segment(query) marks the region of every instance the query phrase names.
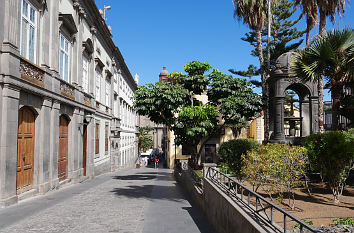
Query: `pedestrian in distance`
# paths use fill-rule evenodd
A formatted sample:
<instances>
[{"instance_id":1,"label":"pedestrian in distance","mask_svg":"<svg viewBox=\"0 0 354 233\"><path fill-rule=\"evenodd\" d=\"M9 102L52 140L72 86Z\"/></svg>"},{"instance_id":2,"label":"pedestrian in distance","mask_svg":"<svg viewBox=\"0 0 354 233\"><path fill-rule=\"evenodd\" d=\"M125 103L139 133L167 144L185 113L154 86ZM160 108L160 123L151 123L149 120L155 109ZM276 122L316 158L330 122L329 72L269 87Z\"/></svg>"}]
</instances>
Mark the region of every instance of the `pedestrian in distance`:
<instances>
[{"instance_id":1,"label":"pedestrian in distance","mask_svg":"<svg viewBox=\"0 0 354 233\"><path fill-rule=\"evenodd\" d=\"M158 165L159 159L156 155L154 159L155 165L155 169L159 168L158 167Z\"/></svg>"}]
</instances>

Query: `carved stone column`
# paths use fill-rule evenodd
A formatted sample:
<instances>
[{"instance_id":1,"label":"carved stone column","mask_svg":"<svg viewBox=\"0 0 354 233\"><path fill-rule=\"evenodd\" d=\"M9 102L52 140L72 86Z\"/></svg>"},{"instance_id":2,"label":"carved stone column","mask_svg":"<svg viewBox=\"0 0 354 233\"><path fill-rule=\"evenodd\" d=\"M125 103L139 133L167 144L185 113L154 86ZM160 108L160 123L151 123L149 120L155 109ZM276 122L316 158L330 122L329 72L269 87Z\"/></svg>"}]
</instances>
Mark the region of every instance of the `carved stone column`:
<instances>
[{"instance_id":1,"label":"carved stone column","mask_svg":"<svg viewBox=\"0 0 354 233\"><path fill-rule=\"evenodd\" d=\"M319 98L318 96L317 96L311 96L310 99L310 103L311 113L310 111L311 119L311 134L314 134L319 132L318 112Z\"/></svg>"},{"instance_id":2,"label":"carved stone column","mask_svg":"<svg viewBox=\"0 0 354 233\"><path fill-rule=\"evenodd\" d=\"M274 140L282 141L283 139L285 142L284 125L284 102L285 98L283 97L274 97L274 108L275 112L274 117Z\"/></svg>"},{"instance_id":3,"label":"carved stone column","mask_svg":"<svg viewBox=\"0 0 354 233\"><path fill-rule=\"evenodd\" d=\"M311 125L311 114L310 103L308 99L305 99L300 102L300 104L301 108L299 109L301 110L300 115L302 117L301 126L301 137L305 137L309 135L310 135Z\"/></svg>"}]
</instances>

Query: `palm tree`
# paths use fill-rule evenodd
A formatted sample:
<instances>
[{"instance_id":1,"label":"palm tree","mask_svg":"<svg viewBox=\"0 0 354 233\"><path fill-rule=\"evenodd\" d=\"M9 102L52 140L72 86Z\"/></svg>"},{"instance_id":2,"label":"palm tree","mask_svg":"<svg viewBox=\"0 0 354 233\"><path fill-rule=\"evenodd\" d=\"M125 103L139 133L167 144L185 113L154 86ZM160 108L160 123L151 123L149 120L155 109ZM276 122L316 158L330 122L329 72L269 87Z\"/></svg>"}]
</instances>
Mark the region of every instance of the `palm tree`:
<instances>
[{"instance_id":1,"label":"palm tree","mask_svg":"<svg viewBox=\"0 0 354 233\"><path fill-rule=\"evenodd\" d=\"M318 81L323 76L327 81L327 86L331 88L332 106L332 129L334 130L338 129L340 99L343 94L343 89L344 85L354 80L354 30L351 28L347 28L342 30L333 30L326 34L318 36L314 42L307 48L301 51L297 57L295 57L293 64L293 75L298 77L306 81Z\"/></svg>"},{"instance_id":2,"label":"palm tree","mask_svg":"<svg viewBox=\"0 0 354 233\"><path fill-rule=\"evenodd\" d=\"M314 27L317 23L318 19L317 2L317 0L300 0L300 2L299 3L302 8L303 12L306 16L306 22L307 26L306 31L306 47L308 47L310 43L309 42L309 36L310 32Z\"/></svg>"},{"instance_id":3,"label":"palm tree","mask_svg":"<svg viewBox=\"0 0 354 233\"><path fill-rule=\"evenodd\" d=\"M336 21L335 20L335 15L337 11L340 16L345 13L344 12L345 4L346 0L317 0L318 7L320 16L319 29L319 35L323 36L326 32L326 20L327 16L330 16L332 22ZM318 81L319 104L319 114L320 130L323 131L323 97L324 81L322 76Z\"/></svg>"},{"instance_id":4,"label":"palm tree","mask_svg":"<svg viewBox=\"0 0 354 233\"><path fill-rule=\"evenodd\" d=\"M263 96L267 96L266 87L266 76L264 72L264 60L263 53L262 34L262 30L266 22L267 0L232 0L234 5L234 17L241 21L245 24L249 26L249 28L256 31L258 56L260 64L260 70L262 86L262 92ZM269 132L268 127L268 121L267 112L265 108L265 138L267 141Z\"/></svg>"}]
</instances>

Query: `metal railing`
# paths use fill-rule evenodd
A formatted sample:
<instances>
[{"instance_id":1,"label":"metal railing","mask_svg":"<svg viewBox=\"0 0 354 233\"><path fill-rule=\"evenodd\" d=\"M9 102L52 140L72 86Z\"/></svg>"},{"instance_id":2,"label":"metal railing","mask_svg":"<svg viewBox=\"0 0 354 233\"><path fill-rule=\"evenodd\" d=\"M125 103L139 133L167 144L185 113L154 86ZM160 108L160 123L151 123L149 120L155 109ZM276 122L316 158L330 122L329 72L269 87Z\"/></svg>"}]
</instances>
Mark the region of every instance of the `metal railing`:
<instances>
[{"instance_id":1,"label":"metal railing","mask_svg":"<svg viewBox=\"0 0 354 233\"><path fill-rule=\"evenodd\" d=\"M201 189L202 189L202 178L198 176L198 175L188 164L188 168L187 170L188 172L191 176L194 182L194 185Z\"/></svg>"},{"instance_id":2,"label":"metal railing","mask_svg":"<svg viewBox=\"0 0 354 233\"><path fill-rule=\"evenodd\" d=\"M180 173L184 171L183 170L188 173L191 177L193 181L194 186L196 186L202 193L203 183L203 179L200 177L198 175L188 164L185 164L183 165L187 167L183 167L181 162L176 160L175 165L176 163L175 170L176 171Z\"/></svg>"},{"instance_id":3,"label":"metal railing","mask_svg":"<svg viewBox=\"0 0 354 233\"><path fill-rule=\"evenodd\" d=\"M256 215L264 220L280 231L287 232L287 224L289 220L296 222L299 226L300 232L303 233L305 228L311 232L321 233L321 231L311 226L305 222L271 202L262 196L255 192L251 190L242 184L234 180L230 177L214 168L210 167L207 170L206 176L205 178L210 180L217 185L226 191L230 195L239 200L244 204L248 206ZM283 228L279 229L279 225L275 223L274 218L275 210L283 215ZM255 198L255 205L251 204L251 196L253 196L253 203ZM264 214L260 214L261 211Z\"/></svg>"}]
</instances>

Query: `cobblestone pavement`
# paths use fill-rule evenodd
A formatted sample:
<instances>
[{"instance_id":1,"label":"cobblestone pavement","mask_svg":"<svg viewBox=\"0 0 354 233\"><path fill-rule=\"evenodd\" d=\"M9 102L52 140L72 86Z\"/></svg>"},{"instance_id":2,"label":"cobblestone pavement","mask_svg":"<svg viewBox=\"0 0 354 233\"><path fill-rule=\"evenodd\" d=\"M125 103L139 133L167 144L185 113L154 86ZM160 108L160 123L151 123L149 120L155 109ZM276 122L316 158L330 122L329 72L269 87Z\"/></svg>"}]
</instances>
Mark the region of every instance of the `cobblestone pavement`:
<instances>
[{"instance_id":1,"label":"cobblestone pavement","mask_svg":"<svg viewBox=\"0 0 354 233\"><path fill-rule=\"evenodd\" d=\"M139 168L141 169L128 169L99 176L92 180L71 186L23 201L16 205L0 210L0 232L33 232L37 233L58 232L81 232L94 233L113 232L136 233L177 233L212 232L200 211L191 206L185 197L180 186L175 183L171 170L165 169Z\"/></svg>"}]
</instances>

